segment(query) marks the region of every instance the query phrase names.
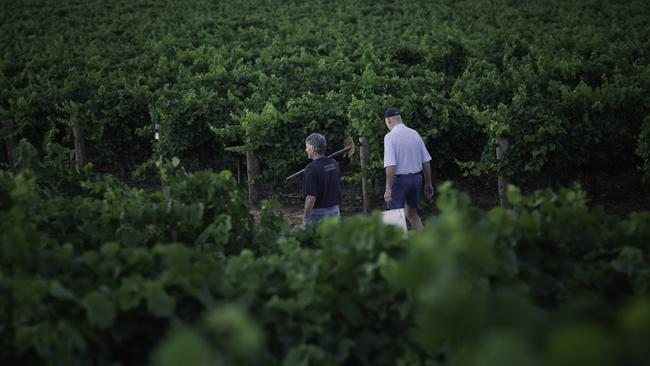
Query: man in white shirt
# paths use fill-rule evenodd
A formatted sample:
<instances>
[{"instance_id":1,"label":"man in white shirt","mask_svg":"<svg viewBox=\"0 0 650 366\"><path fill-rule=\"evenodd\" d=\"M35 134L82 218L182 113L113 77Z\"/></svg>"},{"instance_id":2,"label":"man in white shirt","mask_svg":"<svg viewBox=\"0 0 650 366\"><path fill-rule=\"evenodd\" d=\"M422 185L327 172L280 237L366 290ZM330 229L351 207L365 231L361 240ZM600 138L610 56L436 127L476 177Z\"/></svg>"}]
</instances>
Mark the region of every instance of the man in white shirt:
<instances>
[{"instance_id":1,"label":"man in white shirt","mask_svg":"<svg viewBox=\"0 0 650 366\"><path fill-rule=\"evenodd\" d=\"M390 132L385 135L384 142L384 166L386 170L386 188L384 196L388 209L405 208L405 214L413 229L420 230L424 227L417 211L422 181L422 172L424 172L424 188L426 197L430 199L433 197L433 190L430 165L431 157L425 146L421 137L418 132L404 125L398 109L392 107L387 109L384 115L384 121Z\"/></svg>"}]
</instances>

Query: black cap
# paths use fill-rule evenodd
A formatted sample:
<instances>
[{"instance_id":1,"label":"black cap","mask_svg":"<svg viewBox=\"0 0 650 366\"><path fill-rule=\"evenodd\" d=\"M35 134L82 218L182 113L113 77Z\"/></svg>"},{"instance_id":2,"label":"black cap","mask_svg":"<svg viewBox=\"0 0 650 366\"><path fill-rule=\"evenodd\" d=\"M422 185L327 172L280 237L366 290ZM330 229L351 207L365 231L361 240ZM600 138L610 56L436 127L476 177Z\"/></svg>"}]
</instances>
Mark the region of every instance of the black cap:
<instances>
[{"instance_id":1,"label":"black cap","mask_svg":"<svg viewBox=\"0 0 650 366\"><path fill-rule=\"evenodd\" d=\"M384 114L384 119L386 118L395 116L400 115L400 113L399 109L392 107L391 107L387 109Z\"/></svg>"}]
</instances>

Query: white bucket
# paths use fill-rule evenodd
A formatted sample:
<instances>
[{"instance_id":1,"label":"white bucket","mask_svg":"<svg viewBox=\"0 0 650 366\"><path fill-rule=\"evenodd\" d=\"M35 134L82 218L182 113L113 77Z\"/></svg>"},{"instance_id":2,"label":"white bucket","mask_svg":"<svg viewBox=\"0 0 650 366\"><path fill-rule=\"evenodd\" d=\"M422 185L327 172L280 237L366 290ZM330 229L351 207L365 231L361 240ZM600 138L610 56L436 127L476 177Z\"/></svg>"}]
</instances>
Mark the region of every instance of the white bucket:
<instances>
[{"instance_id":1,"label":"white bucket","mask_svg":"<svg viewBox=\"0 0 650 366\"><path fill-rule=\"evenodd\" d=\"M404 208L398 208L400 209L395 209L384 211L382 213L382 222L387 225L394 225L399 227L403 229L406 234L407 230L406 219L405 215Z\"/></svg>"}]
</instances>

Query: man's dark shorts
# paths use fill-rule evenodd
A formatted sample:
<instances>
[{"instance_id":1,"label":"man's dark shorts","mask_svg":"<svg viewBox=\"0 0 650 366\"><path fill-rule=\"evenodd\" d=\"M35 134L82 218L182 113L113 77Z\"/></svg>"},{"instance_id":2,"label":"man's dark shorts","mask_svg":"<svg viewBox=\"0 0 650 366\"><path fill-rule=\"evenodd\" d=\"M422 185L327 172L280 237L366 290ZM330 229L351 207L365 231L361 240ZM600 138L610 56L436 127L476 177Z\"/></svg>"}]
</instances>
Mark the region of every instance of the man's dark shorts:
<instances>
[{"instance_id":1,"label":"man's dark shorts","mask_svg":"<svg viewBox=\"0 0 650 366\"><path fill-rule=\"evenodd\" d=\"M414 173L416 174L400 175L395 175L393 180L391 201L387 203L387 209L393 209L404 208L406 203L409 207L418 208L419 199L422 186L422 177L421 173Z\"/></svg>"}]
</instances>

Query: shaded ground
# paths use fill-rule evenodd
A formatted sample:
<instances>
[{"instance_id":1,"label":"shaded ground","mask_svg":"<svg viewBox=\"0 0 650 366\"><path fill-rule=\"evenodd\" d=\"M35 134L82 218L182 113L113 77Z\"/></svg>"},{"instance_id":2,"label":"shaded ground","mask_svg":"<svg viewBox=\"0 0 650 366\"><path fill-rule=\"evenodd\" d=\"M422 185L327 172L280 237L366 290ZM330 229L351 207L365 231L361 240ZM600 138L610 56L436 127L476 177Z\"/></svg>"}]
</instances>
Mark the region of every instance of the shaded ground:
<instances>
[{"instance_id":1,"label":"shaded ground","mask_svg":"<svg viewBox=\"0 0 650 366\"><path fill-rule=\"evenodd\" d=\"M290 228L296 228L302 224L304 201L302 193L302 178L299 177L285 184L268 185L262 186L262 198L277 200L281 206L276 210L287 222ZM360 182L351 182L343 180L342 185L342 203L340 207L342 217L348 217L359 214L363 214L363 202L361 186ZM482 187L470 186L461 182L455 182L454 186L458 189L469 193L474 203L480 207L488 209L499 204L498 195L489 193L489 187ZM434 195L434 200L421 202L420 212L423 220L437 213ZM381 210L385 209L382 190L371 195L371 207L375 210ZM251 211L255 217L259 220L259 211Z\"/></svg>"},{"instance_id":2,"label":"shaded ground","mask_svg":"<svg viewBox=\"0 0 650 366\"><path fill-rule=\"evenodd\" d=\"M623 177L605 177L601 176L583 180L582 187L587 193L589 206L603 206L607 213L624 217L635 211L644 211L650 210L650 197L648 189L629 182ZM282 206L276 210L288 223L290 228L301 226L304 201L302 194L302 178L299 177L286 184L266 185L262 188L262 198L277 200ZM483 179L464 179L452 181L455 188L468 194L475 205L486 210L499 205L496 179L485 178ZM340 207L342 217L347 217L363 213L363 203L360 183L343 181L342 185L343 201ZM423 201L420 212L424 222L429 217L437 213L434 195L434 201ZM383 192L375 192L372 208L382 210L384 206L382 196ZM523 190L527 194L534 189ZM259 218L259 212L252 213ZM557 190L560 186L552 188Z\"/></svg>"},{"instance_id":3,"label":"shaded ground","mask_svg":"<svg viewBox=\"0 0 650 366\"><path fill-rule=\"evenodd\" d=\"M587 193L590 206L602 205L607 213L624 217L635 211L650 211L650 184L641 183L638 177L609 175L605 173L580 174L576 179ZM301 226L304 201L302 194L302 177L299 176L289 182L267 183L262 186L261 198L277 200L281 206L276 210L288 223L290 228ZM499 205L496 177L450 177L444 176L438 180L434 178L434 184L438 184L445 180L451 180L455 188L468 194L475 205L486 210ZM363 204L360 182L350 182L344 178L355 174L354 167L348 165L347 160L341 160L343 180L342 185L343 201L340 208L343 218L363 213ZM130 179L122 176L123 181L129 185L155 191L160 188L160 179L153 175L143 179ZM546 180L533 182L538 187L530 187L522 188L524 193L528 194L537 188L548 187L556 190L562 187L571 187L571 183L565 182L561 183L553 181L553 177L548 176ZM420 213L424 220L438 212L434 201L422 202ZM376 191L370 196L374 197L372 208L381 210L384 206L382 197L383 192ZM236 169L231 169L234 176L246 190L245 177L245 170L238 173ZM230 167L211 168L214 172ZM259 220L259 212L252 211L253 215ZM515 179L511 182L521 187L521 183Z\"/></svg>"}]
</instances>

